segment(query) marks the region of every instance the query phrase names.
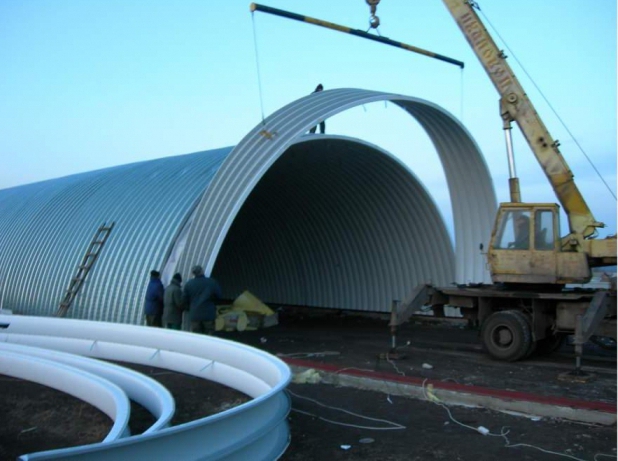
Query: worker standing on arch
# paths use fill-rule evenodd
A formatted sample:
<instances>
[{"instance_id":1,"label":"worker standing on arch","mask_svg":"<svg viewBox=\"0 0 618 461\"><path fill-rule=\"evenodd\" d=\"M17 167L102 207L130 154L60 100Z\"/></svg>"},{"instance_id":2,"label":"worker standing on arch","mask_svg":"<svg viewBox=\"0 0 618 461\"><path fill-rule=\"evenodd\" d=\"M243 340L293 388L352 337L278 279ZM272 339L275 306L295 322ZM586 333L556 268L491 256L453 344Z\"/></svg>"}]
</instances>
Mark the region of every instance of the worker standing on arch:
<instances>
[{"instance_id":1,"label":"worker standing on arch","mask_svg":"<svg viewBox=\"0 0 618 461\"><path fill-rule=\"evenodd\" d=\"M324 120L319 122L320 129L320 133L323 134L325 133L325 124ZM316 88L312 94L315 93L323 91L323 86L320 82L320 84L318 84ZM316 132L317 126L317 125L310 129L310 133L314 134Z\"/></svg>"}]
</instances>

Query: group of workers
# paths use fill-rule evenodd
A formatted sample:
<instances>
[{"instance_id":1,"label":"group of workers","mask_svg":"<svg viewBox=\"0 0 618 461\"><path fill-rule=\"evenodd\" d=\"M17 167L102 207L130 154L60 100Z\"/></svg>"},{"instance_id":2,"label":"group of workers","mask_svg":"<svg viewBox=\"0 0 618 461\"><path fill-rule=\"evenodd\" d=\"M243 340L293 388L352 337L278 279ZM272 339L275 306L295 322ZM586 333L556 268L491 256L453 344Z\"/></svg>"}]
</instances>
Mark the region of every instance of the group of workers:
<instances>
[{"instance_id":1,"label":"group of workers","mask_svg":"<svg viewBox=\"0 0 618 461\"><path fill-rule=\"evenodd\" d=\"M162 327L178 330L182 328L183 313L187 310L190 323L191 332L212 335L215 329L216 308L215 301L221 297L221 287L214 278L206 277L202 266L196 265L191 270L193 277L182 287L182 277L180 273L174 274L170 284L164 289L159 271L153 269L150 273L150 279L146 290L144 310L147 326Z\"/></svg>"},{"instance_id":2,"label":"group of workers","mask_svg":"<svg viewBox=\"0 0 618 461\"><path fill-rule=\"evenodd\" d=\"M178 330L182 328L183 312L188 311L191 332L212 335L215 329L216 307L214 301L221 297L221 289L217 281L210 277L205 277L202 266L196 265L191 270L193 277L182 289L182 277L180 273L174 274L170 283L165 289L162 284L160 272L156 270L150 271L150 279L146 292L144 310L147 326L162 327ZM325 134L325 122L320 120L319 125L321 134ZM319 84L313 93L323 92L323 85ZM310 133L316 133L317 125L310 129Z\"/></svg>"}]
</instances>

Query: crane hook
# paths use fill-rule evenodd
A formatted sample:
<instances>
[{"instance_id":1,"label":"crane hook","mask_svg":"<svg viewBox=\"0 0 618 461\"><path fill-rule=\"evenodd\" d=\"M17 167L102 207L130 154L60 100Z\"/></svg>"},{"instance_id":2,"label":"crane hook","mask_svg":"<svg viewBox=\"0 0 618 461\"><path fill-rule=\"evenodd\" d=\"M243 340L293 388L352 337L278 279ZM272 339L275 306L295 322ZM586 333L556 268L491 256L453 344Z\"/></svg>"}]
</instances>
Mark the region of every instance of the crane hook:
<instances>
[{"instance_id":1,"label":"crane hook","mask_svg":"<svg viewBox=\"0 0 618 461\"><path fill-rule=\"evenodd\" d=\"M370 17L369 22L370 28L372 28L376 29L379 27L380 23L379 17L373 15L371 16Z\"/></svg>"},{"instance_id":2,"label":"crane hook","mask_svg":"<svg viewBox=\"0 0 618 461\"><path fill-rule=\"evenodd\" d=\"M369 21L370 28L376 29L379 27L380 23L379 17L376 16L376 12L378 4L379 4L380 0L366 0L366 2L370 7L370 11L371 15Z\"/></svg>"}]
</instances>

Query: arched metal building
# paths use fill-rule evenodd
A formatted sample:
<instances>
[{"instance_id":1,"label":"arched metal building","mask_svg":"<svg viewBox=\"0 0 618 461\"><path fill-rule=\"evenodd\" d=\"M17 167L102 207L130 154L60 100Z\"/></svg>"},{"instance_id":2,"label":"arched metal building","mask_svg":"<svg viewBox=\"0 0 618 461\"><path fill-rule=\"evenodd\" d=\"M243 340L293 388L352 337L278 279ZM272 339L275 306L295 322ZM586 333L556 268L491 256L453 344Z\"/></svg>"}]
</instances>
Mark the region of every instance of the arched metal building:
<instances>
[{"instance_id":1,"label":"arched metal building","mask_svg":"<svg viewBox=\"0 0 618 461\"><path fill-rule=\"evenodd\" d=\"M112 221L116 223L100 256L69 311L69 317L128 323L142 323L142 301L151 268L162 269L165 281L177 270L187 279L191 265L200 263L222 283L225 297L233 298L246 288L268 303L387 312L393 299L403 299L417 283L430 280L436 284L488 280L478 247L487 243L496 205L492 182L478 148L465 129L449 114L431 103L411 97L354 89L337 89L309 95L282 108L253 129L234 147L137 163L26 185L0 191L0 293L3 307L26 315L53 315L98 225ZM414 175L392 155L362 140L338 136L304 134L317 122L352 107L376 101L391 101L412 115L428 133L443 164L451 198L455 228L455 251L435 203Z\"/></svg>"}]
</instances>

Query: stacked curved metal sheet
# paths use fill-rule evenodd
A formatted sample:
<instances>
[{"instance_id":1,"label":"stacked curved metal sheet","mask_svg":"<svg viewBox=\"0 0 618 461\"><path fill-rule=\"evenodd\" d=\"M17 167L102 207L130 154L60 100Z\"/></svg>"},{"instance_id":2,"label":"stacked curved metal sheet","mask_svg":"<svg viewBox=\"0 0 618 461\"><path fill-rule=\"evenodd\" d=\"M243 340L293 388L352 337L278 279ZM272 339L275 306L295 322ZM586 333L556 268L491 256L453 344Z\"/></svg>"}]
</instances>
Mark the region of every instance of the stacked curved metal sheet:
<instances>
[{"instance_id":1,"label":"stacked curved metal sheet","mask_svg":"<svg viewBox=\"0 0 618 461\"><path fill-rule=\"evenodd\" d=\"M292 373L287 365L279 359L263 351L232 341L168 329L110 323L10 315L0 315L0 373L41 384L74 396L98 408L114 422L108 435L99 443L49 449L19 456L20 460L75 460L88 461L118 459L144 460L161 459L203 460L278 459L289 445L290 433L287 417L292 403L284 391L291 379ZM235 389L248 397L248 401L211 415L176 424L170 425L176 407L174 397L166 388L151 378L123 366L107 363L111 360L165 369L189 375ZM130 435L131 407L129 398L143 405L157 420L148 430L134 436Z\"/></svg>"},{"instance_id":2,"label":"stacked curved metal sheet","mask_svg":"<svg viewBox=\"0 0 618 461\"><path fill-rule=\"evenodd\" d=\"M316 93L296 101L274 113L245 136L235 147L126 165L0 191L0 293L3 307L22 314L53 315L96 228L104 222L116 222L114 229L68 314L72 317L126 323L142 323L142 302L150 268L163 269L166 277L179 270L188 279L190 266L200 263L221 282L228 299L248 288L265 302L372 311L388 311L393 299L402 299L418 283L430 280L437 284L488 280L478 243L487 243L496 205L492 183L479 150L467 131L449 114L429 102L410 97L355 89L340 89ZM443 221L429 193L403 164L382 149L360 140L338 136L304 134L318 122L354 106L379 101L392 101L416 118L432 139L445 170L453 208L455 231L455 252Z\"/></svg>"}]
</instances>

